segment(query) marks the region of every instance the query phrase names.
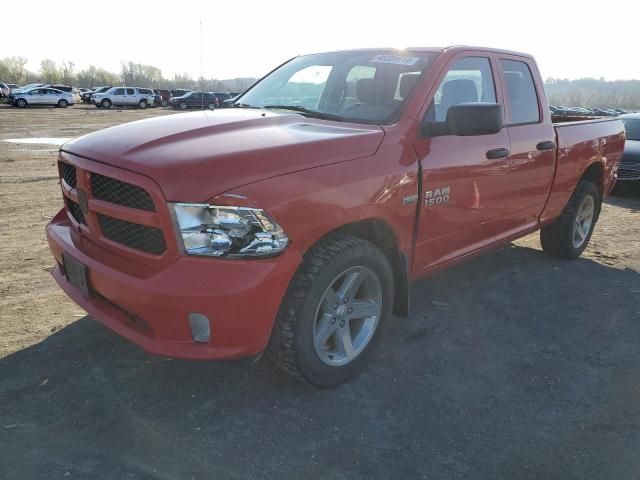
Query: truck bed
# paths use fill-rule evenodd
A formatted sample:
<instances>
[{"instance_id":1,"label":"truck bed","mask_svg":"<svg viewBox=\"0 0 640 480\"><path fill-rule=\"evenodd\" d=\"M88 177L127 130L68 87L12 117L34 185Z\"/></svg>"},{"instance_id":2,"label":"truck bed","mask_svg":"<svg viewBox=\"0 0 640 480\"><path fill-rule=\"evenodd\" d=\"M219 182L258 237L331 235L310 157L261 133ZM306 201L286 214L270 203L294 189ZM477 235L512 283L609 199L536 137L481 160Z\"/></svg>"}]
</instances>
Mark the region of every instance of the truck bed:
<instances>
[{"instance_id":1,"label":"truck bed","mask_svg":"<svg viewBox=\"0 0 640 480\"><path fill-rule=\"evenodd\" d=\"M559 216L576 186L582 172L596 160L601 167L600 171L595 172L599 177L600 183L603 187L602 194L605 198L615 184L618 161L624 151L625 133L624 127L620 119L609 117L552 117L556 138L557 151L556 170L550 195L542 217L542 221Z\"/></svg>"},{"instance_id":2,"label":"truck bed","mask_svg":"<svg viewBox=\"0 0 640 480\"><path fill-rule=\"evenodd\" d=\"M596 121L600 121L615 120L615 117L584 116L572 116L556 115L552 115L551 118L554 125L557 125L569 123L580 123Z\"/></svg>"}]
</instances>

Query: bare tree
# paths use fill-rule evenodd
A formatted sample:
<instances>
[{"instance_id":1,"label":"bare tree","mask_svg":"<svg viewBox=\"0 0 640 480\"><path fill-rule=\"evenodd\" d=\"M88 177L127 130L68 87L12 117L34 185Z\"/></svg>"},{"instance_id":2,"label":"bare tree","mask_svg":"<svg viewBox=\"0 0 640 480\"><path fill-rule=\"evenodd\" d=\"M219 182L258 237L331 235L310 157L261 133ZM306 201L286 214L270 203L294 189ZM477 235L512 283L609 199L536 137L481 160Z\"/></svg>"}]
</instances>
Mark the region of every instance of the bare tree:
<instances>
[{"instance_id":1,"label":"bare tree","mask_svg":"<svg viewBox=\"0 0 640 480\"><path fill-rule=\"evenodd\" d=\"M27 59L24 57L14 56L9 57L5 57L2 62L5 64L7 73L8 81L12 83L22 84L27 78L28 73L25 67L27 63Z\"/></svg>"},{"instance_id":2,"label":"bare tree","mask_svg":"<svg viewBox=\"0 0 640 480\"><path fill-rule=\"evenodd\" d=\"M41 61L40 69L40 73L43 81L51 83L56 83L60 82L61 78L61 72L56 63L56 62L50 59L45 59Z\"/></svg>"},{"instance_id":3,"label":"bare tree","mask_svg":"<svg viewBox=\"0 0 640 480\"><path fill-rule=\"evenodd\" d=\"M75 82L75 76L73 71L75 64L70 61L63 61L60 69L61 77L62 82L67 85L73 85Z\"/></svg>"}]
</instances>

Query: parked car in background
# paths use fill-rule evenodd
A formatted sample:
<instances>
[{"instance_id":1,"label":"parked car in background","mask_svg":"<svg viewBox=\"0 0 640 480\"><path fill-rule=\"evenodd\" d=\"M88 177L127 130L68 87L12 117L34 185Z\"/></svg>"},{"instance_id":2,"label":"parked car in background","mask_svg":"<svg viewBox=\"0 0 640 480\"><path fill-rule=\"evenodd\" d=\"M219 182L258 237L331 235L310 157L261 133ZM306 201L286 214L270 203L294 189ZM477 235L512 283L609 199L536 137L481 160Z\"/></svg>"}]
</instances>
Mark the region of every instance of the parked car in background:
<instances>
[{"instance_id":1,"label":"parked car in background","mask_svg":"<svg viewBox=\"0 0 640 480\"><path fill-rule=\"evenodd\" d=\"M65 92L49 87L39 87L28 90L9 94L12 98L12 102L15 106L25 108L23 107L38 105L54 105L63 108L75 104L76 101L73 93Z\"/></svg>"},{"instance_id":2,"label":"parked car in background","mask_svg":"<svg viewBox=\"0 0 640 480\"><path fill-rule=\"evenodd\" d=\"M214 94L207 92L190 92L182 96L171 98L170 105L175 109L180 109L185 110L189 108L195 108L208 109L212 110L216 108L217 104Z\"/></svg>"},{"instance_id":3,"label":"parked car in background","mask_svg":"<svg viewBox=\"0 0 640 480\"><path fill-rule=\"evenodd\" d=\"M162 105L167 105L169 101L171 98L171 94L170 90L164 89L155 89L154 92L156 95L160 95L162 101Z\"/></svg>"},{"instance_id":4,"label":"parked car in background","mask_svg":"<svg viewBox=\"0 0 640 480\"><path fill-rule=\"evenodd\" d=\"M232 107L234 102L238 99L239 96L234 96L224 101L219 107L220 108L227 108Z\"/></svg>"},{"instance_id":5,"label":"parked car in background","mask_svg":"<svg viewBox=\"0 0 640 480\"><path fill-rule=\"evenodd\" d=\"M16 88L10 90L12 94L16 94L30 90L37 87L43 86L46 84L38 83L33 83L23 86L19 86ZM11 95L8 98L9 103L13 103L13 96Z\"/></svg>"},{"instance_id":6,"label":"parked car in background","mask_svg":"<svg viewBox=\"0 0 640 480\"><path fill-rule=\"evenodd\" d=\"M171 98L184 96L185 95L191 91L192 90L182 89L172 89L174 90L170 90L170 92Z\"/></svg>"},{"instance_id":7,"label":"parked car in background","mask_svg":"<svg viewBox=\"0 0 640 480\"><path fill-rule=\"evenodd\" d=\"M112 88L114 87L110 86L100 86L81 94L81 100L85 103L92 104L91 99L93 95L94 94L99 93L103 93L107 91Z\"/></svg>"},{"instance_id":8,"label":"parked car in background","mask_svg":"<svg viewBox=\"0 0 640 480\"><path fill-rule=\"evenodd\" d=\"M74 89L73 87L68 85L52 84L44 84L43 87L48 87L52 88L69 93L73 93Z\"/></svg>"},{"instance_id":9,"label":"parked car in background","mask_svg":"<svg viewBox=\"0 0 640 480\"><path fill-rule=\"evenodd\" d=\"M147 88L138 88L138 93L142 96L146 96L147 100L147 106L151 107L155 107L156 105L156 95L153 89ZM146 108L141 106L140 106L140 108Z\"/></svg>"},{"instance_id":10,"label":"parked car in background","mask_svg":"<svg viewBox=\"0 0 640 480\"><path fill-rule=\"evenodd\" d=\"M96 93L92 95L91 102L99 108L110 108L113 106L128 106L137 107L143 109L149 107L153 102L153 92L149 89L140 89L136 87L113 87L102 93Z\"/></svg>"},{"instance_id":11,"label":"parked car in background","mask_svg":"<svg viewBox=\"0 0 640 480\"><path fill-rule=\"evenodd\" d=\"M222 106L224 102L233 98L231 94L227 93L216 92L212 92L215 97L216 97L217 101L217 106Z\"/></svg>"},{"instance_id":12,"label":"parked car in background","mask_svg":"<svg viewBox=\"0 0 640 480\"><path fill-rule=\"evenodd\" d=\"M624 114L619 117L625 127L626 135L626 141L624 151L618 170L618 182L635 182L640 185L640 113L634 113L630 114Z\"/></svg>"}]
</instances>

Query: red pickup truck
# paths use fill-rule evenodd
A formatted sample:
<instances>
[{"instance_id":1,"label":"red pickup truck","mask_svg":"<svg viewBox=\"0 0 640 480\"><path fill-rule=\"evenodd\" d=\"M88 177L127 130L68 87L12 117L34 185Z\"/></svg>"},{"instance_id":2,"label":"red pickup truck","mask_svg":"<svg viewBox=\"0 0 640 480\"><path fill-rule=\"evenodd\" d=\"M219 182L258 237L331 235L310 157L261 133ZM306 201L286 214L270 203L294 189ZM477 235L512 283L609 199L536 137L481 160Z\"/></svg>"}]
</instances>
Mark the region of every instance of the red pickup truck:
<instances>
[{"instance_id":1,"label":"red pickup truck","mask_svg":"<svg viewBox=\"0 0 640 480\"><path fill-rule=\"evenodd\" d=\"M558 257L577 258L586 247L600 213L602 200L613 187L626 136L621 121L606 119L552 123L538 69L531 56L503 50L454 47L343 51L296 57L271 72L235 101L233 108L159 117L109 128L68 142L61 149L58 163L65 206L47 226L48 242L58 264L52 273L63 290L93 317L151 353L199 359L238 358L267 352L284 370L314 385L329 386L357 374L391 315L406 316L409 308L408 282L539 229L543 250Z\"/></svg>"}]
</instances>

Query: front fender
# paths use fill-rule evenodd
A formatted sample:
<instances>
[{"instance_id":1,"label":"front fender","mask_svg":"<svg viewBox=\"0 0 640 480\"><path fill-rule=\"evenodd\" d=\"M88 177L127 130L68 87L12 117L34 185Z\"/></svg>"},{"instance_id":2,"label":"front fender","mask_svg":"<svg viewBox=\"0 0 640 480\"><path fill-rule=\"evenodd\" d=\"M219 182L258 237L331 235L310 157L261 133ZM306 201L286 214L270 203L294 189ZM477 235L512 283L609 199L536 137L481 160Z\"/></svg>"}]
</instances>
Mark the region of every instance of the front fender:
<instances>
[{"instance_id":1,"label":"front fender","mask_svg":"<svg viewBox=\"0 0 640 480\"><path fill-rule=\"evenodd\" d=\"M393 231L400 251L407 254L411 252L412 241L416 218L416 204L404 202L405 198L415 196L418 190L417 167L394 164L395 172L389 172L389 163L371 157L292 173L260 181L230 190L209 200L209 204L241 205L265 209L284 229L292 242L289 248L295 248L302 255L325 235L345 225L369 219L379 219L387 223Z\"/></svg>"}]
</instances>

